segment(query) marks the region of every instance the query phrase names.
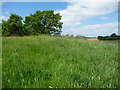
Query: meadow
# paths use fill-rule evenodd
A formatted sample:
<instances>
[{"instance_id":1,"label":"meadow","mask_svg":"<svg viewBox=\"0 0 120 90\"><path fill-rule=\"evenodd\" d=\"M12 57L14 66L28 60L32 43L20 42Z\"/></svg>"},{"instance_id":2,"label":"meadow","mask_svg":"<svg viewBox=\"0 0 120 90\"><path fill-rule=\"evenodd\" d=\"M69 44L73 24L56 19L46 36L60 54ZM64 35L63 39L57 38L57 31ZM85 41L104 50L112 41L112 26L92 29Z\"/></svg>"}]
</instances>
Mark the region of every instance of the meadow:
<instances>
[{"instance_id":1,"label":"meadow","mask_svg":"<svg viewBox=\"0 0 120 90\"><path fill-rule=\"evenodd\" d=\"M43 35L39 35L41 36L18 37L3 37L2 46L2 84L3 88L117 88L118 86L118 46L117 44L100 42L90 41L89 41L85 39L76 38L62 37L58 37Z\"/></svg>"}]
</instances>

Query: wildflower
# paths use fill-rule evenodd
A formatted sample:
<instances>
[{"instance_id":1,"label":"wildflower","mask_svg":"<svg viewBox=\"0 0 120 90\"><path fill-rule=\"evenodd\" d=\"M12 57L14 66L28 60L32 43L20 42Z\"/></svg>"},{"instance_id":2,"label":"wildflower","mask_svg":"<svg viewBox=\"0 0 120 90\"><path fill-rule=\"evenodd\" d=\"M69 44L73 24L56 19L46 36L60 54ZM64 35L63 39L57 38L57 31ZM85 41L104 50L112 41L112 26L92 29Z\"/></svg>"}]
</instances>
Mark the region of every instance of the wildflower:
<instances>
[{"instance_id":1,"label":"wildflower","mask_svg":"<svg viewBox=\"0 0 120 90\"><path fill-rule=\"evenodd\" d=\"M30 81L28 81L28 84L30 84Z\"/></svg>"},{"instance_id":2,"label":"wildflower","mask_svg":"<svg viewBox=\"0 0 120 90\"><path fill-rule=\"evenodd\" d=\"M8 78L8 83L10 83L10 80Z\"/></svg>"},{"instance_id":3,"label":"wildflower","mask_svg":"<svg viewBox=\"0 0 120 90\"><path fill-rule=\"evenodd\" d=\"M49 86L49 88L52 88L52 86Z\"/></svg>"},{"instance_id":4,"label":"wildflower","mask_svg":"<svg viewBox=\"0 0 120 90\"><path fill-rule=\"evenodd\" d=\"M24 82L24 79L21 80Z\"/></svg>"},{"instance_id":5,"label":"wildflower","mask_svg":"<svg viewBox=\"0 0 120 90\"><path fill-rule=\"evenodd\" d=\"M22 72L21 75L20 73L21 77L23 77Z\"/></svg>"},{"instance_id":6,"label":"wildflower","mask_svg":"<svg viewBox=\"0 0 120 90\"><path fill-rule=\"evenodd\" d=\"M92 86L90 82L89 84L90 88Z\"/></svg>"},{"instance_id":7,"label":"wildflower","mask_svg":"<svg viewBox=\"0 0 120 90\"><path fill-rule=\"evenodd\" d=\"M93 78L93 75L91 79L93 80L94 76Z\"/></svg>"},{"instance_id":8,"label":"wildflower","mask_svg":"<svg viewBox=\"0 0 120 90\"><path fill-rule=\"evenodd\" d=\"M38 79L34 78L35 81L38 81L36 80Z\"/></svg>"},{"instance_id":9,"label":"wildflower","mask_svg":"<svg viewBox=\"0 0 120 90\"><path fill-rule=\"evenodd\" d=\"M100 79L100 77L98 76L99 81Z\"/></svg>"}]
</instances>

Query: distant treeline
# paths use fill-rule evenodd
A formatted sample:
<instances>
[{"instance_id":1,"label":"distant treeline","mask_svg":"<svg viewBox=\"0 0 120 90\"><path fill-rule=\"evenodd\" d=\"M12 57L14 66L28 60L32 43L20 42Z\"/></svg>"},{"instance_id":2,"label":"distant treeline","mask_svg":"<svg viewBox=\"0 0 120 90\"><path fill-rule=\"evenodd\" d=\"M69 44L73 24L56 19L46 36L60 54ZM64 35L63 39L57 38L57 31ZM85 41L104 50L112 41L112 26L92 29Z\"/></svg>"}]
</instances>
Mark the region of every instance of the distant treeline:
<instances>
[{"instance_id":1,"label":"distant treeline","mask_svg":"<svg viewBox=\"0 0 120 90\"><path fill-rule=\"evenodd\" d=\"M67 34L61 37L73 38L82 39L87 39L87 37L80 35L75 35L77 36Z\"/></svg>"},{"instance_id":2,"label":"distant treeline","mask_svg":"<svg viewBox=\"0 0 120 90\"><path fill-rule=\"evenodd\" d=\"M44 34L48 34L52 35L51 34L55 35L57 34L61 34L62 24L64 24L60 21L62 16L58 13L54 13L54 11L52 10L47 10L43 11L37 11L33 14L31 14L28 16L26 16L24 22L23 19L21 16L15 14L11 14L8 20L7 21L3 20L2 21L2 35L5 36L19 36L34 35Z\"/></svg>"},{"instance_id":3,"label":"distant treeline","mask_svg":"<svg viewBox=\"0 0 120 90\"><path fill-rule=\"evenodd\" d=\"M109 36L98 36L98 39L101 40L120 40L120 35L118 35L115 33L114 33Z\"/></svg>"}]
</instances>

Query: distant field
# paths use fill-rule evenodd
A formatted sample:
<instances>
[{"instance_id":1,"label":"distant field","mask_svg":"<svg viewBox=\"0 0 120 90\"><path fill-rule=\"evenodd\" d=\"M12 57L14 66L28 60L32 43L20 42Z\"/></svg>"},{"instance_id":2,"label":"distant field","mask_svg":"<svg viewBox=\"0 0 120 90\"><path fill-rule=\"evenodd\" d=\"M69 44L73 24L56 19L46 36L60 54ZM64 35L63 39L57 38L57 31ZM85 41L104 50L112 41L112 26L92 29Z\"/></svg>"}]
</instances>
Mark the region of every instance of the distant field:
<instances>
[{"instance_id":1,"label":"distant field","mask_svg":"<svg viewBox=\"0 0 120 90\"><path fill-rule=\"evenodd\" d=\"M89 38L86 40L93 41L100 41L96 38Z\"/></svg>"},{"instance_id":2,"label":"distant field","mask_svg":"<svg viewBox=\"0 0 120 90\"><path fill-rule=\"evenodd\" d=\"M3 60L2 71L2 82L3 88L117 88L118 86L118 75L117 71L118 63L118 48L117 44L111 44L113 43L108 44L103 42L94 42L82 39L71 38L61 37L57 37L41 35L41 36L18 37L7 37L3 38L2 54Z\"/></svg>"},{"instance_id":3,"label":"distant field","mask_svg":"<svg viewBox=\"0 0 120 90\"><path fill-rule=\"evenodd\" d=\"M120 40L100 40L96 38L89 38L86 40L93 41L98 41L108 43L112 43L116 44L120 43Z\"/></svg>"}]
</instances>

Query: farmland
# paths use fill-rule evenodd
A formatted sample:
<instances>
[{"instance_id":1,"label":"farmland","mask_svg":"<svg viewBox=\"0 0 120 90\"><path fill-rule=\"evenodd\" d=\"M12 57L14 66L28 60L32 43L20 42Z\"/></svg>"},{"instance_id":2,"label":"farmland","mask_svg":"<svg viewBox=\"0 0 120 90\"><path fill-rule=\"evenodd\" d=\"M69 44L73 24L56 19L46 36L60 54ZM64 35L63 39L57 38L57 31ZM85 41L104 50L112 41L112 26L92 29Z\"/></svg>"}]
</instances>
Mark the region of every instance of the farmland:
<instances>
[{"instance_id":1,"label":"farmland","mask_svg":"<svg viewBox=\"0 0 120 90\"><path fill-rule=\"evenodd\" d=\"M64 37L58 37L43 35L39 35L41 36L18 37L3 37L2 54L2 70L2 82L3 88L117 88L118 86L118 69L117 71L118 63L118 46L117 44L100 42L95 42L89 41L85 39L74 38Z\"/></svg>"}]
</instances>

